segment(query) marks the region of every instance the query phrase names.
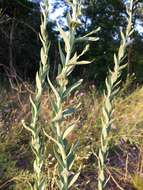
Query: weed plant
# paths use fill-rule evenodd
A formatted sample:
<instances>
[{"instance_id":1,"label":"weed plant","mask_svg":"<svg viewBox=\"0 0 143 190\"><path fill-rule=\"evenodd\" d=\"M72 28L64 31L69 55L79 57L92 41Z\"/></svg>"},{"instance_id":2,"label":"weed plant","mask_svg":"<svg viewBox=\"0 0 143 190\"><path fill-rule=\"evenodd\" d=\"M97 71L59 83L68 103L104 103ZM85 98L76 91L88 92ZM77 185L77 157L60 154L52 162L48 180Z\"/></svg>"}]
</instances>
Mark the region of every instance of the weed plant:
<instances>
[{"instance_id":1,"label":"weed plant","mask_svg":"<svg viewBox=\"0 0 143 190\"><path fill-rule=\"evenodd\" d=\"M39 124L38 123L40 109L41 99L43 88L48 70L48 66L47 62L48 62L49 42L46 28L47 26L48 6L48 1L46 0L40 4L41 6L41 28L40 26L41 31L39 36L42 43L41 54L41 60L39 70L36 75L36 87L34 99L30 96L30 100L32 109L32 118L31 123L30 125L26 125L23 120L23 126L30 132L32 136L31 145L32 150L35 156L33 167L34 173L34 185L33 187L31 183L30 185L32 190L42 190L46 189L46 184L45 179L43 173L44 156L44 152L45 146L43 145L42 130Z\"/></svg>"},{"instance_id":2,"label":"weed plant","mask_svg":"<svg viewBox=\"0 0 143 190\"><path fill-rule=\"evenodd\" d=\"M66 119L74 114L80 105L78 104L71 107L69 104L64 110L64 105L73 91L82 83L82 79L78 81L71 85L70 86L68 78L74 69L76 65L81 65L88 64L92 61L81 60L82 56L88 51L90 45L86 45L82 52L78 55L76 51L74 50L76 43L83 41L87 42L90 41L95 41L99 39L90 36L95 33L100 29L98 29L80 38L76 38L76 31L77 27L81 24L79 20L79 16L81 15L81 6L80 1L74 0L72 1L67 1L72 13L67 14L67 25L68 31L65 32L60 26L58 26L60 34L64 42L64 52L61 46L61 42L59 42L59 49L61 61L59 65L58 74L55 84L51 82L48 74L48 82L50 86L55 97L52 101L52 105L53 117L51 125L51 128L53 132L53 136L51 136L45 132L45 134L54 144L53 150L54 150L55 157L57 161L58 173L57 184L60 190L67 190L71 188L76 181L80 173L80 169L75 173L72 172L72 167L75 160L75 154L78 144L78 140L72 144L69 144L68 137L73 131L76 127L76 125L80 118L67 124Z\"/></svg>"},{"instance_id":3,"label":"weed plant","mask_svg":"<svg viewBox=\"0 0 143 190\"><path fill-rule=\"evenodd\" d=\"M105 172L104 174L105 166L105 162L108 151L109 145L110 133L113 122L113 110L114 112L113 102L116 95L119 91L119 86L121 82L120 78L122 70L126 67L127 64L122 64L126 56L126 51L127 47L130 42L130 38L134 30L133 30L132 26L133 4L133 0L131 0L129 8L127 6L127 22L128 22L125 33L121 30L121 43L118 52L118 54L114 54L114 67L113 71L109 70L109 74L106 79L106 92L104 92L104 100L102 122L101 142L101 146L99 150L98 164L99 168L98 183L98 190L102 190L106 187L104 187L105 179Z\"/></svg>"},{"instance_id":4,"label":"weed plant","mask_svg":"<svg viewBox=\"0 0 143 190\"><path fill-rule=\"evenodd\" d=\"M68 143L67 137L73 130L76 126L76 121L72 122L67 126L64 120L70 115L74 114L79 105L75 105L75 107L69 107L63 110L63 106L65 101L70 95L82 82L82 79L70 86L68 83L68 77L74 69L76 65L89 64L91 61L84 61L78 60L88 51L89 47L87 44L84 50L79 55L74 51L74 47L77 42L82 41L95 41L99 39L90 36L98 31L98 29L80 38L76 38L76 28L80 25L79 18L81 11L81 4L76 0L71 1L73 2L67 1L67 2L71 8L72 14L67 14L68 32L66 32L59 26L58 26L61 36L64 41L65 47L65 51L63 51L61 47L61 43L59 41L59 50L61 58L61 64L59 64L58 74L55 86L51 81L48 73L48 82L50 86L55 97L52 101L53 117L52 121L51 128L53 132L53 137L44 132L47 137L54 142L54 153L57 160L58 168L58 177L57 184L60 190L66 190L70 188L74 183L77 179L80 173L73 174L71 171L72 166L74 162L76 148L78 143L70 145ZM40 38L43 46L41 49L41 61L39 70L36 75L36 89L34 101L30 96L30 100L32 107L32 120L30 126L23 123L24 127L31 132L32 136L31 146L35 157L33 168L34 170L34 188L31 184L31 189L38 190L44 190L46 187L45 178L44 180L42 169L44 162L44 147L46 147L43 141L42 130L38 122L42 91L43 83L44 85L45 78L48 72L48 63L47 65L49 45L46 29L48 10L47 0L41 3L42 16L42 20Z\"/></svg>"},{"instance_id":5,"label":"weed plant","mask_svg":"<svg viewBox=\"0 0 143 190\"><path fill-rule=\"evenodd\" d=\"M127 47L133 32L132 25L132 14L133 0L130 1L130 7L127 11L128 19L127 17L128 24L125 32L121 32L121 42L118 53L114 55L114 67L113 71L109 70L109 74L106 80L106 91L104 97L101 140L100 139L100 127L101 123L100 118L101 97L97 97L94 89L89 93L74 93L78 87L82 84L83 79L71 84L69 77L76 65L89 64L91 61L82 60L82 57L88 50L90 46L86 45L82 52L78 54L75 49L77 43L84 42L85 45L90 41L95 41L99 39L91 36L99 30L98 29L82 37L76 37L76 31L81 24L79 18L81 14L81 5L78 0L67 1L71 10L67 17L67 26L65 31L58 24L59 34L59 52L61 60L59 64L58 73L55 81L50 80L49 72L50 68L48 62L49 42L46 29L48 12L48 5L46 0L41 3L41 14L42 12L40 39L42 43L40 67L36 75L36 83L34 96L30 97L32 117L30 124L23 123L24 127L28 130L31 137L31 148L34 160L33 167L33 175L26 171L18 172L17 160L11 161L11 147L19 150L19 144L16 148L17 140L17 131L7 135L8 140L1 144L2 153L0 156L0 163L4 174L0 181L2 184L6 176L11 182L15 180L15 183L9 184L10 188L18 190L21 189L27 189L27 183L32 190L43 190L50 189L54 190L58 189L62 190L66 190L74 188L81 189L96 189L101 190L105 188L105 164L108 152L109 154L110 143L118 144L121 138L137 144L143 144L142 139L142 123L143 123L141 110L142 110L141 102L143 98L142 93L143 88L138 90L123 100L121 95L114 103L115 97L119 91L121 71L127 66L123 63L125 59ZM40 110L42 106L42 95L46 77L47 77L50 90L50 95L48 94L48 100L51 104L51 111L47 105L47 113L52 112L52 120L49 116L49 121L44 123L44 128L40 121ZM56 159L50 169L53 169L52 174L53 178L51 183L49 182L51 176L47 176L49 164L45 158L46 154L50 150L44 151L48 146L44 140L46 135L50 141L53 147L53 153ZM142 187L142 178L141 173L136 175L127 176L128 172L128 168L126 168L127 173L125 178L122 173L122 179L128 183L130 182L135 188L140 190ZM94 163L92 151L93 145L96 152L99 149L99 158L98 162L99 170L98 187L96 188L96 177L94 169L97 169L97 163ZM110 168L119 179L122 172L119 168ZM78 138L74 137L71 141L72 136L79 127L78 124L83 125L77 133ZM115 115L117 118L113 126L113 117L114 105L117 109ZM111 129L115 128L114 132L119 134L111 137ZM31 154L28 153L29 158L26 162L31 166ZM79 180L78 187L73 186L81 173ZM136 109L130 106L132 101L136 103ZM82 142L81 146L77 146L80 138ZM88 180L82 179L83 175L87 176ZM76 153L77 147L79 151L79 157ZM81 172L80 165L82 164L83 172ZM4 183L0 188L7 187ZM20 151L27 151L22 149L16 152L22 153ZM79 101L71 102L74 98ZM75 159L77 163L73 168ZM118 183L116 186L122 189ZM125 120L127 116L130 121ZM81 107L81 100L84 107ZM18 177L13 177L14 173ZM134 114L136 118L131 117ZM9 150L10 153L4 153ZM21 137L24 139L25 134ZM11 144L9 149L6 148ZM96 127L91 127L96 124ZM89 175L92 171L92 176ZM83 118L81 121L81 115ZM119 129L116 128L118 125Z\"/></svg>"}]
</instances>

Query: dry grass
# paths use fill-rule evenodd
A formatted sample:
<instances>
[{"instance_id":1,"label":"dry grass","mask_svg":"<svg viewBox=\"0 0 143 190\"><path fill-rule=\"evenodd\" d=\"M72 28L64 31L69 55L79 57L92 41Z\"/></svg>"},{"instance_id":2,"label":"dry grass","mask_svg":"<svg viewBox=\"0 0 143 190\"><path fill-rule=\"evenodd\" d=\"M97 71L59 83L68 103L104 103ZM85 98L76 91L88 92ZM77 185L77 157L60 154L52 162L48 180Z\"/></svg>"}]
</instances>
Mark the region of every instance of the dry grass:
<instances>
[{"instance_id":1,"label":"dry grass","mask_svg":"<svg viewBox=\"0 0 143 190\"><path fill-rule=\"evenodd\" d=\"M110 178L107 184L107 189L113 190L122 188L127 190L132 189L134 185L137 190L140 190L140 186L143 173L143 120L143 88L137 88L135 91L124 98L121 96L115 100L115 113L116 119L114 123L111 144L111 149L110 149L107 161L107 167L106 176ZM0 110L1 116L1 124L0 128L1 136L1 155L9 155L9 160L5 167L11 168L11 174L6 172L3 176L8 176L4 179L0 179L2 184L13 177L19 176L20 179L23 175L25 179L25 172L31 171L31 162L32 156L30 152L29 137L26 131L22 127L20 122L23 117L30 117L30 112L28 96L29 91L19 95L21 102L17 97L17 93L13 92L14 93L3 91L0 96L1 100ZM83 167L81 175L75 189L91 190L94 189L97 181L97 160L96 155L99 144L99 138L101 123L100 118L102 99L98 94L95 89L83 90L77 93L70 98L71 103L80 99L82 103L77 115L74 116L75 119L80 116L80 121L74 133L68 138L72 141L78 137L80 138L80 144L78 151L77 160L74 167L78 168L80 164ZM46 90L42 97L41 124L47 127L51 116L49 95ZM17 185L16 190L23 188L22 183L17 181ZM1 156L1 165L3 162L2 158L5 156ZM53 171L54 164L50 166ZM7 185L5 189L9 189ZM24 171L24 174L20 174ZM20 106L23 105L23 108Z\"/></svg>"}]
</instances>

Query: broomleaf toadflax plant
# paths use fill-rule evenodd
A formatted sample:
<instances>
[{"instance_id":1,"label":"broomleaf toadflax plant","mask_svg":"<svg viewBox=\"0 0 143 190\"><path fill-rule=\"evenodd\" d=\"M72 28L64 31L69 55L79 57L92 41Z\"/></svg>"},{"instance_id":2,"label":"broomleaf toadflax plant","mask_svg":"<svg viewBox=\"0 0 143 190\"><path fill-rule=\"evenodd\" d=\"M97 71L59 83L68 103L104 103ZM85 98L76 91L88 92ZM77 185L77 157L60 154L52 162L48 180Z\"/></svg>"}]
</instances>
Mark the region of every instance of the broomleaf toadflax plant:
<instances>
[{"instance_id":1,"label":"broomleaf toadflax plant","mask_svg":"<svg viewBox=\"0 0 143 190\"><path fill-rule=\"evenodd\" d=\"M99 29L99 28L92 32L80 38L76 38L76 29L81 25L79 18L81 14L81 3L77 0L70 1L66 1L71 9L71 13L67 13L67 25L68 31L65 31L58 25L59 32L61 37L64 42L64 50L62 50L61 43L59 40L59 50L61 61L59 65L58 72L55 83L51 81L48 74L48 82L54 95L54 98L51 97L52 101L52 105L53 117L51 124L51 128L54 134L51 136L44 131L45 134L54 144L53 148L55 157L57 161L58 169L57 185L60 190L66 190L70 189L77 179L80 173L80 169L75 175L72 171L72 167L75 160L75 154L78 143L78 140L71 145L68 140L68 136L72 133L76 126L78 120L70 122L67 125L66 119L68 116L72 116L77 110L79 105L76 105L72 107L69 105L64 109L65 102L73 91L79 86L80 86L83 80L82 79L78 81L73 84L70 84L68 78L74 69L76 65L88 64L92 61L81 60L81 57L89 50L89 45L86 45L82 52L79 55L75 50L75 44L81 41L96 41L99 39L91 36L91 35L96 33Z\"/></svg>"},{"instance_id":2,"label":"broomleaf toadflax plant","mask_svg":"<svg viewBox=\"0 0 143 190\"><path fill-rule=\"evenodd\" d=\"M98 190L102 190L104 189L105 177L105 172L104 174L105 166L105 162L108 151L109 141L109 136L111 129L111 128L113 121L113 110L114 112L113 104L114 98L118 92L119 90L119 86L121 81L120 78L122 70L126 67L127 64L122 64L126 56L126 51L132 34L134 30L133 29L132 25L133 7L133 0L130 0L130 5L128 9L127 7L127 21L128 23L125 32L121 31L121 43L117 54L114 54L114 67L113 71L109 70L109 74L106 79L106 91L104 94L104 103L102 113L103 113L102 120L102 122L101 143L99 151L98 162L99 171L98 178Z\"/></svg>"},{"instance_id":3,"label":"broomleaf toadflax plant","mask_svg":"<svg viewBox=\"0 0 143 190\"><path fill-rule=\"evenodd\" d=\"M30 185L32 190L45 190L46 188L46 184L43 173L42 169L44 161L44 147L46 146L43 146L42 130L40 126L39 124L38 126L38 121L40 108L41 98L44 83L47 75L48 69L49 68L47 62L48 62L49 42L46 29L47 24L48 8L48 2L49 1L45 0L40 4L41 6L41 21L40 32L39 36L42 43L41 54L41 60L39 70L36 74L36 86L34 98L30 97L32 117L31 122L28 126L23 120L22 122L24 127L30 132L32 137L31 142L31 148L33 152L34 156L33 171L34 169L34 185Z\"/></svg>"}]
</instances>

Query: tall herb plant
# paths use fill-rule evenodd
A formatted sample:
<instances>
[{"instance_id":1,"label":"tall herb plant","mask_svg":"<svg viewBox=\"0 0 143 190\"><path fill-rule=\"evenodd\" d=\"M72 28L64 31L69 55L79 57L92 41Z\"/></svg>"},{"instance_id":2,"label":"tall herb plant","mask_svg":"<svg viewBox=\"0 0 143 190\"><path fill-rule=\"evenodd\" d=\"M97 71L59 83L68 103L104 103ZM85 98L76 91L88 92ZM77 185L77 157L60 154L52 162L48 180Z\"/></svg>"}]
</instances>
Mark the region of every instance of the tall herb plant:
<instances>
[{"instance_id":1,"label":"tall herb plant","mask_svg":"<svg viewBox=\"0 0 143 190\"><path fill-rule=\"evenodd\" d=\"M109 69L109 74L106 79L106 91L104 94L104 103L102 113L103 113L102 120L102 122L101 143L99 151L98 162L99 169L98 180L98 190L102 190L104 189L105 175L105 165L106 157L108 152L109 144L109 136L111 131L111 127L113 122L113 113L114 109L113 102L115 97L119 90L119 86L121 81L120 78L122 70L126 67L127 64L123 64L121 63L125 60L127 47L129 45L133 31L132 25L133 7L133 0L130 0L130 5L127 9L127 26L125 32L121 31L121 43L117 54L114 54L114 67L113 71Z\"/></svg>"},{"instance_id":2,"label":"tall herb plant","mask_svg":"<svg viewBox=\"0 0 143 190\"><path fill-rule=\"evenodd\" d=\"M56 82L51 82L49 75L48 76L48 83L51 88L54 95L54 100L51 96L52 102L53 119L51 124L51 128L54 134L51 136L45 132L45 134L54 144L53 148L55 157L57 161L58 169L58 173L57 184L60 190L66 190L70 189L77 179L81 171L78 171L75 175L72 171L72 167L75 160L75 154L78 143L78 141L74 142L71 145L68 140L68 136L72 133L75 128L78 121L73 121L67 124L66 119L68 116L72 116L76 112L78 105L72 107L69 105L64 109L66 100L67 100L72 92L79 86L80 86L83 80L82 79L78 81L71 85L68 78L74 69L76 65L81 65L88 64L92 61L81 60L82 56L88 51L90 45L86 45L82 52L79 54L74 50L77 42L84 41L95 41L99 39L97 38L90 36L100 30L98 29L82 37L78 38L76 36L76 30L80 24L79 16L81 15L81 6L80 1L76 0L66 0L71 10L67 16L67 25L68 31L64 31L58 24L59 33L64 43L64 50L62 50L61 43L59 40L59 50L61 61L60 65L59 63L58 75L56 78Z\"/></svg>"},{"instance_id":3,"label":"tall herb plant","mask_svg":"<svg viewBox=\"0 0 143 190\"><path fill-rule=\"evenodd\" d=\"M42 130L39 124L38 123L41 100L41 97L45 80L48 70L49 67L47 63L48 62L49 42L47 33L46 28L47 24L48 8L48 2L49 1L45 0L40 4L41 6L41 19L40 34L39 34L42 45L41 52L41 60L39 68L39 70L36 74L36 81L35 94L33 98L30 96L31 109L32 115L31 123L28 126L23 120L23 126L30 132L32 137L31 142L31 148L33 152L34 156L33 171L34 169L34 186L30 185L32 190L45 190L46 188L46 184L43 173L42 169L44 162L44 150L45 144L43 147L43 143Z\"/></svg>"}]
</instances>

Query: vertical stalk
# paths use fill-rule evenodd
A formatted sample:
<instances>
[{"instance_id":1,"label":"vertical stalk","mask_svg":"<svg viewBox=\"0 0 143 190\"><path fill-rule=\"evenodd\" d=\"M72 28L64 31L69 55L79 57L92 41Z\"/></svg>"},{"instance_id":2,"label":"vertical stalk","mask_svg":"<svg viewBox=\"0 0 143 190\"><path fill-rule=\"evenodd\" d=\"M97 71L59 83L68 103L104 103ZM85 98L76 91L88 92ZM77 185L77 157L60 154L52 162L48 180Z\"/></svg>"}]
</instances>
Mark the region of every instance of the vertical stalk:
<instances>
[{"instance_id":1,"label":"vertical stalk","mask_svg":"<svg viewBox=\"0 0 143 190\"><path fill-rule=\"evenodd\" d=\"M113 110L114 112L113 104L114 98L118 92L119 90L121 71L126 67L126 63L125 65L121 65L124 59L125 59L127 47L129 44L131 40L130 38L133 32L132 26L133 6L133 0L130 0L130 6L127 10L127 16L128 14L127 21L128 22L125 33L124 34L121 30L121 38L122 38L120 46L118 51L118 55L114 54L114 67L113 71L109 70L109 74L106 79L106 87L107 91L104 95L104 103L102 113L103 113L102 120L102 122L101 143L99 151L98 164L99 169L98 180L98 190L102 190L104 189L105 177L105 163L108 150L109 142L109 135L111 131L111 127L113 122Z\"/></svg>"},{"instance_id":2,"label":"vertical stalk","mask_svg":"<svg viewBox=\"0 0 143 190\"><path fill-rule=\"evenodd\" d=\"M81 24L78 17L81 15L81 3L77 0L66 0L71 9L72 13L67 15L67 23L68 31L65 32L60 26L58 26L60 34L64 42L64 52L61 47L61 43L59 41L59 51L61 60L61 64L59 64L58 75L56 78L55 85L51 82L48 76L48 81L54 95L54 99L52 101L53 117L52 121L51 126L53 132L53 136L48 135L45 131L45 135L54 142L53 150L54 150L55 157L57 161L58 167L58 175L57 184L60 190L67 190L71 188L77 179L80 173L80 170L73 175L72 168L73 164L75 160L75 152L78 144L78 140L71 145L68 140L68 135L73 132L75 128L78 121L73 121L68 123L64 120L69 116L72 116L76 111L78 106L76 104L72 107L69 105L64 108L65 103L68 98L73 91L82 83L82 79L78 81L71 85L70 84L68 78L74 69L76 65L88 64L92 61L79 61L79 58L87 52L89 48L88 44L79 55L74 51L75 43L82 41L96 41L99 39L94 37L89 37L100 29L95 30L80 38L76 38L76 31L77 27Z\"/></svg>"},{"instance_id":3,"label":"vertical stalk","mask_svg":"<svg viewBox=\"0 0 143 190\"><path fill-rule=\"evenodd\" d=\"M48 63L47 65L48 59L49 44L46 27L47 26L48 6L48 2L45 0L41 3L41 19L40 34L39 34L42 45L41 52L41 60L39 69L37 73L36 74L36 80L35 95L33 99L30 95L30 98L32 115L31 124L27 126L23 121L23 126L30 132L32 137L31 142L31 148L33 152L34 156L33 171L34 169L34 186L31 185L31 189L34 190L44 190L46 189L46 185L44 175L42 170L44 162L44 153L43 138L41 132L43 131L38 123L41 100L41 97L45 80L48 70Z\"/></svg>"}]
</instances>

